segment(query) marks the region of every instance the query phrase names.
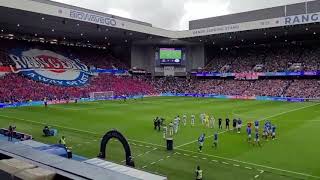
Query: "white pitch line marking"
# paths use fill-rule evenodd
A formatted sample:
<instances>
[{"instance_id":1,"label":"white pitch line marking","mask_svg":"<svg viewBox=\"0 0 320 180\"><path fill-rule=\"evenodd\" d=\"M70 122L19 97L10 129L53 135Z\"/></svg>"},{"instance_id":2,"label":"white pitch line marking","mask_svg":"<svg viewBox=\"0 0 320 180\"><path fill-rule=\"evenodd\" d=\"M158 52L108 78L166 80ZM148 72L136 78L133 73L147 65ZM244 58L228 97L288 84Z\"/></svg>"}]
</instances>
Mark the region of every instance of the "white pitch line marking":
<instances>
[{"instance_id":1,"label":"white pitch line marking","mask_svg":"<svg viewBox=\"0 0 320 180\"><path fill-rule=\"evenodd\" d=\"M261 173L260 174L264 173L264 170L257 170Z\"/></svg>"},{"instance_id":2,"label":"white pitch line marking","mask_svg":"<svg viewBox=\"0 0 320 180\"><path fill-rule=\"evenodd\" d=\"M216 160L210 160L213 162L219 162Z\"/></svg>"},{"instance_id":3,"label":"white pitch line marking","mask_svg":"<svg viewBox=\"0 0 320 180\"><path fill-rule=\"evenodd\" d=\"M307 108L315 106L320 104L320 103L315 103L317 104L313 104L309 106L306 106L302 107L287 111L283 112L270 116L263 118L257 121L262 121L267 119L272 118L283 115L284 114L285 114L296 111ZM198 141L199 140L194 140L196 141L190 141L192 142L185 143L176 147L177 148L178 148L194 143ZM227 132L231 130L224 130L226 131L222 131L217 134L222 134ZM213 135L209 135L211 136L205 137L208 138L213 137Z\"/></svg>"},{"instance_id":4,"label":"white pitch line marking","mask_svg":"<svg viewBox=\"0 0 320 180\"><path fill-rule=\"evenodd\" d=\"M242 161L219 156L207 154L195 152L193 151L182 149L178 149L178 150L194 154L205 155L205 156L217 158L229 161L237 162L238 163L245 164L262 168L274 170L288 173L300 175L308 177L317 178L315 179L320 179L320 176L316 176L304 173L298 172L277 168L264 165L257 164L249 162Z\"/></svg>"},{"instance_id":5,"label":"white pitch line marking","mask_svg":"<svg viewBox=\"0 0 320 180\"><path fill-rule=\"evenodd\" d=\"M142 167L143 169L147 167L146 165Z\"/></svg>"},{"instance_id":6,"label":"white pitch line marking","mask_svg":"<svg viewBox=\"0 0 320 180\"><path fill-rule=\"evenodd\" d=\"M163 161L163 159L159 159L158 161L161 162L159 161Z\"/></svg>"},{"instance_id":7,"label":"white pitch line marking","mask_svg":"<svg viewBox=\"0 0 320 180\"><path fill-rule=\"evenodd\" d=\"M206 160L208 158L203 158L201 159Z\"/></svg>"},{"instance_id":8,"label":"white pitch line marking","mask_svg":"<svg viewBox=\"0 0 320 180\"><path fill-rule=\"evenodd\" d=\"M157 162L151 162L153 163L149 163L152 165L156 163Z\"/></svg>"},{"instance_id":9,"label":"white pitch line marking","mask_svg":"<svg viewBox=\"0 0 320 180\"><path fill-rule=\"evenodd\" d=\"M83 130L69 127L60 125L52 124L50 124L51 126L56 127L67 130L69 130L91 134L99 136L101 136L101 134L95 132ZM22 118L20 118L12 116L0 115L0 117L2 117L14 119L26 122L30 122L36 124L43 125L47 125L47 123L42 123L37 121L29 120ZM162 145L156 144L155 144L143 141L136 140L132 139L127 139L130 141L141 143L153 146L165 148L167 147ZM102 137L101 140L103 139Z\"/></svg>"},{"instance_id":10,"label":"white pitch line marking","mask_svg":"<svg viewBox=\"0 0 320 180\"><path fill-rule=\"evenodd\" d=\"M188 154L183 154L186 156L191 156Z\"/></svg>"},{"instance_id":11,"label":"white pitch line marking","mask_svg":"<svg viewBox=\"0 0 320 180\"><path fill-rule=\"evenodd\" d=\"M168 158L170 158L170 156L165 157Z\"/></svg>"},{"instance_id":12,"label":"white pitch line marking","mask_svg":"<svg viewBox=\"0 0 320 180\"><path fill-rule=\"evenodd\" d=\"M232 165L238 167L241 165L235 164Z\"/></svg>"},{"instance_id":13,"label":"white pitch line marking","mask_svg":"<svg viewBox=\"0 0 320 180\"><path fill-rule=\"evenodd\" d=\"M251 169L253 168L249 167L245 166L247 167L244 168L252 170Z\"/></svg>"},{"instance_id":14,"label":"white pitch line marking","mask_svg":"<svg viewBox=\"0 0 320 180\"><path fill-rule=\"evenodd\" d=\"M304 173L297 172L283 169L276 168L268 166L242 161L237 160L213 155L206 154L202 154L210 157L214 157L228 160L241 163L246 164L252 165L269 169L285 172L289 173L296 174L308 177L317 178L315 179L320 179L320 176L316 176ZM102 134L100 134L93 132L64 126L52 124L50 124L51 126L56 127L63 129L86 133L100 136ZM12 116L0 115L0 117L10 118L15 119L26 122L31 122L35 124L46 125L48 125L46 123L42 123L37 121L29 120ZM281 113L265 118L265 119L279 116L283 114L289 113L295 111L315 106L320 104L320 103L316 103L316 104L295 109ZM129 141L138 142L150 145L161 147L166 147L166 146L155 144L137 140L132 139L128 139ZM196 153L199 154L199 153L187 150L181 149L179 149L179 150L192 153ZM190 144L198 141L194 141L190 143L187 144ZM178 150L178 147L182 147L182 145L176 147Z\"/></svg>"},{"instance_id":15,"label":"white pitch line marking","mask_svg":"<svg viewBox=\"0 0 320 180\"><path fill-rule=\"evenodd\" d=\"M229 163L223 161L222 163L228 165Z\"/></svg>"},{"instance_id":16,"label":"white pitch line marking","mask_svg":"<svg viewBox=\"0 0 320 180\"><path fill-rule=\"evenodd\" d=\"M254 177L255 179L259 177L259 175L257 175Z\"/></svg>"},{"instance_id":17,"label":"white pitch line marking","mask_svg":"<svg viewBox=\"0 0 320 180\"><path fill-rule=\"evenodd\" d=\"M194 156L192 157L197 158L199 156Z\"/></svg>"}]
</instances>

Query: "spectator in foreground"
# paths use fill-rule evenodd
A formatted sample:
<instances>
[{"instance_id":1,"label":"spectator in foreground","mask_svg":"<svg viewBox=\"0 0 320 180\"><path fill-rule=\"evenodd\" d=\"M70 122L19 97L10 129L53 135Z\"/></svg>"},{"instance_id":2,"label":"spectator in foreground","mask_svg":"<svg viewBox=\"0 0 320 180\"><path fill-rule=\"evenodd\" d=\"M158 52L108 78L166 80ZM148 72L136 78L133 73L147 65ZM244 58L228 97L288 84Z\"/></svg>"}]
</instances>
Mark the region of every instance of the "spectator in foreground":
<instances>
[{"instance_id":1,"label":"spectator in foreground","mask_svg":"<svg viewBox=\"0 0 320 180\"><path fill-rule=\"evenodd\" d=\"M59 141L59 144L66 146L66 144L65 137L63 135Z\"/></svg>"},{"instance_id":2,"label":"spectator in foreground","mask_svg":"<svg viewBox=\"0 0 320 180\"><path fill-rule=\"evenodd\" d=\"M8 141L12 141L13 137L14 128L16 128L10 125L8 129Z\"/></svg>"}]
</instances>

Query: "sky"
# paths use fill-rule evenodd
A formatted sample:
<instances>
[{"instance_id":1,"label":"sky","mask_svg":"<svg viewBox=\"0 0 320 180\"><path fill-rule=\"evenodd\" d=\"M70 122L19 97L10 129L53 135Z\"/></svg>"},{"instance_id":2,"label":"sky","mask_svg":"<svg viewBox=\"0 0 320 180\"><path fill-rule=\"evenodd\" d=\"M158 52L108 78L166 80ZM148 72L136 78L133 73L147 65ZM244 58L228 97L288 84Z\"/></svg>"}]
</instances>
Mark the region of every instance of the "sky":
<instances>
[{"instance_id":1,"label":"sky","mask_svg":"<svg viewBox=\"0 0 320 180\"><path fill-rule=\"evenodd\" d=\"M123 17L137 20L150 23L155 27L157 27L172 30L188 30L188 21L192 20L217 16L253 10L277 6L308 1L310 0L52 0L59 2L85 8L110 14Z\"/></svg>"}]
</instances>

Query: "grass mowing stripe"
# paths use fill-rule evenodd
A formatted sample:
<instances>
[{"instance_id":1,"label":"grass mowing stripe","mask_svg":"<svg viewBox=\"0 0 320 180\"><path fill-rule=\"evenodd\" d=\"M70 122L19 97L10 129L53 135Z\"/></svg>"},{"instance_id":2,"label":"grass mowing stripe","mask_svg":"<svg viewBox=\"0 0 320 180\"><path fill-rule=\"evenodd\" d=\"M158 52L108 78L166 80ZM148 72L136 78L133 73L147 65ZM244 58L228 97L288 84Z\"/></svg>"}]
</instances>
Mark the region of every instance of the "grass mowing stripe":
<instances>
[{"instance_id":1,"label":"grass mowing stripe","mask_svg":"<svg viewBox=\"0 0 320 180\"><path fill-rule=\"evenodd\" d=\"M298 108L291 110L283 112L270 116L263 118L258 120L259 122L267 119L276 117L286 114L296 111L304 109L315 106L320 104L320 103L317 103L309 106L305 106L300 108ZM188 142L178 146L175 148L178 148L194 143L198 141L199 140L193 140L195 141ZM231 130L226 130L221 132L217 133L219 134L222 134L227 132ZM214 137L213 136L213 135L211 135L206 138Z\"/></svg>"},{"instance_id":2,"label":"grass mowing stripe","mask_svg":"<svg viewBox=\"0 0 320 180\"><path fill-rule=\"evenodd\" d=\"M203 154L187 150L182 149L178 148L183 146L180 145L175 149L191 153L195 153L200 155L204 155L218 158L222 159L236 162L265 168L289 173L296 174L309 177L320 179L320 177L318 176L314 176L309 174L303 173L287 170L277 168L261 165L248 162L241 161L213 155L205 154ZM274 115L267 117L263 119L260 119L260 121L266 119L279 116L285 114L303 109L315 106L320 104L320 103L319 103L308 106L306 106L299 108L295 109L284 112ZM98 134L93 132L72 128L67 127L58 125L54 125L50 124L53 126L58 127L62 129L70 130L78 132L83 132L88 134L92 134L97 136L101 136ZM47 124L35 121L23 119L24 118L11 117L13 116L0 115L0 117L10 118L22 121L34 123L34 124L47 125ZM127 139L130 141L137 142L141 143L155 146L160 147L166 147L156 144L154 144L142 141L130 139ZM224 133L226 131L224 131L220 133ZM192 143L195 142L197 141L193 141ZM171 156L167 156L167 158L169 157Z\"/></svg>"},{"instance_id":3,"label":"grass mowing stripe","mask_svg":"<svg viewBox=\"0 0 320 180\"><path fill-rule=\"evenodd\" d=\"M236 117L230 113L234 109L238 109L233 113L241 113L254 116L258 119L279 113L314 104L315 103L302 103L270 102L261 104L260 101L243 101L204 99L199 100L194 98L186 99L173 98L168 102L164 99L150 98L150 101L130 103L124 106L108 102L95 103L98 105L64 105L60 107L86 109L107 105L106 110L78 111L57 109L48 111L41 107L5 109L0 111L0 124L4 127L14 123L23 130L33 135L41 141L50 143L56 142L58 137L48 138L42 138L41 128L45 124L57 124L60 132L70 138L70 143L73 147L80 143L82 148L75 148L75 152L86 157L95 157L99 145L96 141L93 147L90 143L90 147L83 142L88 141L87 135L98 142L108 129L115 128L127 134L133 141L128 140L130 145L137 144L133 149L133 155L139 155L155 148L160 149L135 160L138 167L147 166L145 170L152 172L159 172L166 175L170 179L183 180L194 176L194 167L198 164L204 167L204 172L211 172L212 166L220 169L215 173L205 173L206 179L252 179L259 174L259 169L266 170L265 174L259 175L258 179L270 180L275 179L283 180L294 179L312 179L314 178L254 166L177 150L171 153L165 150L162 134L151 130L151 120L156 116L161 115L168 119L187 112L188 117L192 114L197 115L204 112L213 112L217 117ZM282 138L259 149L249 147L240 136L235 136L228 133L222 134L223 141L220 148L216 151L202 152L212 155L241 160L269 166L282 168L319 176L319 168L317 164L319 160L316 149L320 144L316 141L318 134L316 121L311 124L309 120L319 120L320 116L318 112L320 105L305 110L299 111L271 119L276 123ZM191 141L203 131L210 136L212 131L199 125L194 128L188 127L181 129L181 133L175 138L175 144L179 145ZM112 161L118 163L123 160L123 152L121 144L117 143L108 150ZM305 151L296 144L304 138L294 136L300 132L304 133L306 130L311 138L302 145L309 150ZM34 122L5 118L1 118L1 115L12 116L28 120L34 120ZM192 145L180 148L197 152ZM228 168L235 168L234 175L229 174ZM304 153L291 160L295 152ZM174 158L167 159L166 155L170 155ZM241 165L237 169L233 164ZM155 161L161 158L165 159L163 161ZM179 157L177 152L184 153ZM219 160L219 162L210 161L213 159ZM225 166L222 161L230 164ZM252 170L244 169L251 166ZM208 160L201 160L204 156ZM151 162L157 163L150 166ZM191 157L198 156L198 158Z\"/></svg>"},{"instance_id":4,"label":"grass mowing stripe","mask_svg":"<svg viewBox=\"0 0 320 180\"><path fill-rule=\"evenodd\" d=\"M94 132L78 129L65 126L63 126L52 124L48 124L51 126L60 128L65 130L69 130L77 132L81 132L83 133L90 134L94 135L98 137L102 136L103 135ZM22 118L14 117L12 116L0 115L0 117L9 118L21 121L28 122L40 125L49 125L46 123L42 123L37 121L29 120ZM127 139L130 141L136 142L149 145L160 147L166 147L166 146L155 144L143 141L136 140L132 139ZM138 146L142 146L144 145L140 145Z\"/></svg>"}]
</instances>

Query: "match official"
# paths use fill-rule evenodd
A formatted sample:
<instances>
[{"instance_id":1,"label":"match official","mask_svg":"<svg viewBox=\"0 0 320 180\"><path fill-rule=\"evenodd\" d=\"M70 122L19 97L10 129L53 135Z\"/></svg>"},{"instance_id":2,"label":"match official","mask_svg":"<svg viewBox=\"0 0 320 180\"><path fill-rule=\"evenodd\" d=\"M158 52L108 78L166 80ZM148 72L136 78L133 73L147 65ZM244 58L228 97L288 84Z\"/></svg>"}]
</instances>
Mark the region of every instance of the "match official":
<instances>
[{"instance_id":1,"label":"match official","mask_svg":"<svg viewBox=\"0 0 320 180\"><path fill-rule=\"evenodd\" d=\"M196 172L196 180L202 180L202 176L203 174L202 175L203 172L200 168L200 166L197 166L197 168L195 172Z\"/></svg>"}]
</instances>

